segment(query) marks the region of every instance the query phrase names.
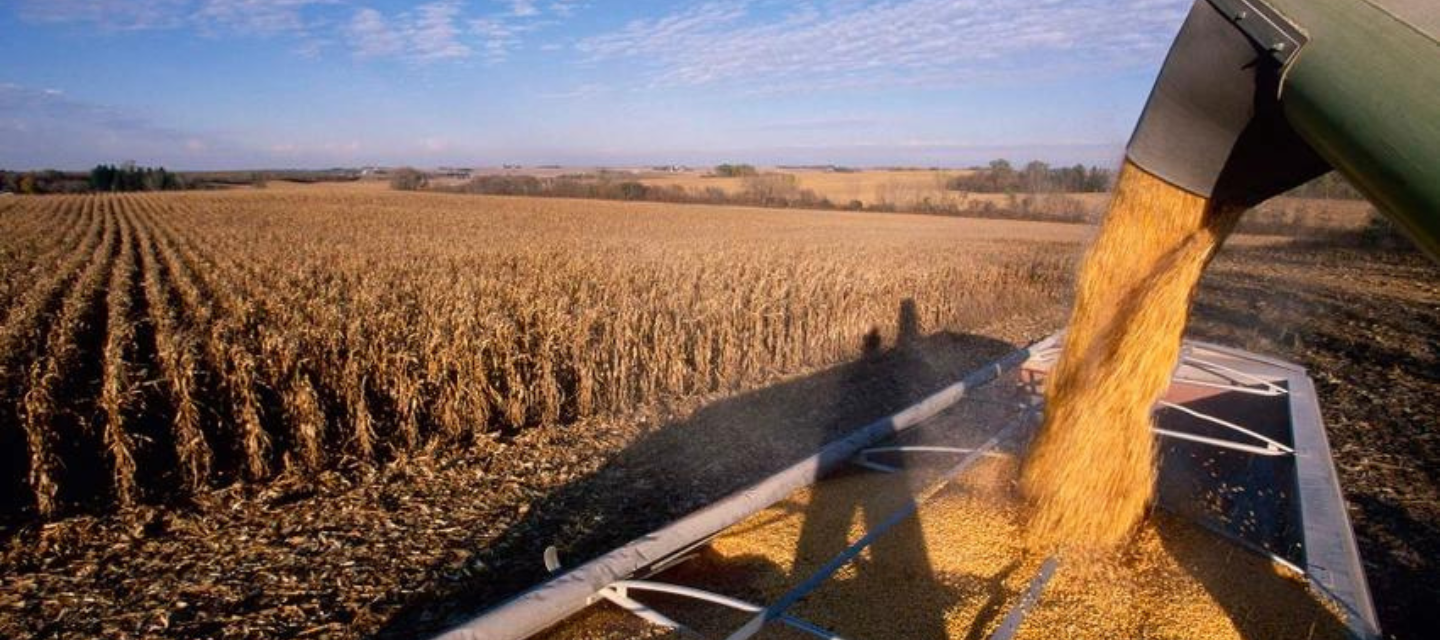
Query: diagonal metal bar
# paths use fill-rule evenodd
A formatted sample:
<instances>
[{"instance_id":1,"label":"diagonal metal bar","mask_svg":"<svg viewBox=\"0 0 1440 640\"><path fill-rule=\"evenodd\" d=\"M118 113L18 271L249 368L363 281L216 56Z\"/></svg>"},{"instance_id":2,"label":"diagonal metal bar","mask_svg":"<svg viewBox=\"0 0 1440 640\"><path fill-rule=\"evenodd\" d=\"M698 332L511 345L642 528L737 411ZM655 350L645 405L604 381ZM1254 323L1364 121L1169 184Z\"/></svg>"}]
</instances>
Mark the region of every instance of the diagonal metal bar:
<instances>
[{"instance_id":1,"label":"diagonal metal bar","mask_svg":"<svg viewBox=\"0 0 1440 640\"><path fill-rule=\"evenodd\" d=\"M837 571L847 564L891 529L916 513L920 505L943 489L955 478L966 471L1002 442L1012 437L1026 420L1034 415L1035 411L1026 411L1018 420L1012 423L978 447L916 495L910 503L896 511L854 543L838 554L804 581L793 588L772 604L730 635L726 640L744 640L756 634L769 622L783 616L790 607L823 584Z\"/></svg>"},{"instance_id":2,"label":"diagonal metal bar","mask_svg":"<svg viewBox=\"0 0 1440 640\"><path fill-rule=\"evenodd\" d=\"M1223 439L1207 437L1180 431L1158 428L1151 429L1154 434L1170 438L1210 445L1219 448L1233 450L1260 456L1275 457L1289 456L1294 454L1282 450L1266 447L1262 447Z\"/></svg>"},{"instance_id":3,"label":"diagonal metal bar","mask_svg":"<svg viewBox=\"0 0 1440 640\"><path fill-rule=\"evenodd\" d=\"M763 606L713 592L686 586L649 580L622 580L612 584L611 589L620 591L623 595L626 590L659 592L703 601L749 613L763 611ZM819 626L797 617L786 615L779 618L781 622L796 629L827 640L844 640L841 636ZM678 629L683 633L686 630L682 627Z\"/></svg>"},{"instance_id":4,"label":"diagonal metal bar","mask_svg":"<svg viewBox=\"0 0 1440 640\"><path fill-rule=\"evenodd\" d=\"M1225 389L1257 395L1272 396L1289 394L1287 390L1273 382L1222 364L1196 356L1196 346L1189 346L1182 352L1181 367L1188 365L1197 370L1222 378L1227 379L1235 383L1230 385L1190 379L1183 379L1188 383ZM1244 386L1246 380L1263 388Z\"/></svg>"},{"instance_id":5,"label":"diagonal metal bar","mask_svg":"<svg viewBox=\"0 0 1440 640\"><path fill-rule=\"evenodd\" d=\"M693 638L699 638L699 634L684 625L653 609L644 604L630 598L622 587L608 587L598 592L599 596L628 612L654 625L674 630L684 637Z\"/></svg>"},{"instance_id":6,"label":"diagonal metal bar","mask_svg":"<svg viewBox=\"0 0 1440 640\"><path fill-rule=\"evenodd\" d=\"M1274 439L1242 426L1206 413L1198 411L1180 404L1167 401L1160 401L1159 405L1165 408L1176 410L1191 416L1239 433L1249 436L1266 444L1267 448L1286 453L1293 453L1294 449Z\"/></svg>"},{"instance_id":7,"label":"diagonal metal bar","mask_svg":"<svg viewBox=\"0 0 1440 640\"><path fill-rule=\"evenodd\" d=\"M919 445L905 445L901 446L892 446L872 447L860 451L852 462L857 465L869 469L885 473L899 472L900 468L870 460L870 454L885 453L933 453L956 454L969 454L973 452L974 448L962 447ZM990 452L986 457L1007 457L1008 454L1001 452Z\"/></svg>"},{"instance_id":8,"label":"diagonal metal bar","mask_svg":"<svg viewBox=\"0 0 1440 640\"><path fill-rule=\"evenodd\" d=\"M1011 609L995 632L990 636L990 640L1011 640L1016 634L1030 611L1053 576L1058 564L1058 559L1051 557L1046 559L1019 602Z\"/></svg>"},{"instance_id":9,"label":"diagonal metal bar","mask_svg":"<svg viewBox=\"0 0 1440 640\"><path fill-rule=\"evenodd\" d=\"M616 580L625 579L692 546L699 539L711 537L816 480L853 457L860 449L919 425L955 405L972 391L1024 363L1035 351L1045 349L1055 342L1053 336L1018 350L973 371L960 380L893 415L874 422L822 447L819 451L770 476L666 526L544 582L444 633L445 640L518 640L532 636L595 602L598 592Z\"/></svg>"}]
</instances>

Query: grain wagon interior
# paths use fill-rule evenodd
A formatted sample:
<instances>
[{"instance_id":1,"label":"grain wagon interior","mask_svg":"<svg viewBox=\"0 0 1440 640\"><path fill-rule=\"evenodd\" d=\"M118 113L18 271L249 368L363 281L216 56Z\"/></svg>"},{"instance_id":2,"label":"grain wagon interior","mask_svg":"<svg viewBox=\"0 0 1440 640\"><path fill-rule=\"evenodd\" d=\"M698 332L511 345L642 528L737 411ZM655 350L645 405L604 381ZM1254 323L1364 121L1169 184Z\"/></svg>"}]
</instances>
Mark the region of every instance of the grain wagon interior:
<instances>
[{"instance_id":1,"label":"grain wagon interior","mask_svg":"<svg viewBox=\"0 0 1440 640\"><path fill-rule=\"evenodd\" d=\"M923 424L862 452L845 466L677 556L658 562L640 578L615 583L619 598L593 606L544 634L546 638L726 637L781 601L786 607L752 637L923 638L1043 638L1061 635L1170 638L1350 637L1356 613L1307 578L1292 429L1314 428L1293 419L1285 365L1206 345L1191 344L1158 413L1156 428L1162 451L1157 512L1119 557L1075 558L1064 564L1026 549L1026 508L1016 489L1018 460L1034 428L1048 368L1053 365L1055 347L1040 349L1019 368L982 387ZM851 562L835 568L834 557L861 546ZM914 507L914 514L896 522L893 514ZM662 615L661 626L645 621L651 612ZM974 462L956 473L954 463L964 458Z\"/></svg>"}]
</instances>

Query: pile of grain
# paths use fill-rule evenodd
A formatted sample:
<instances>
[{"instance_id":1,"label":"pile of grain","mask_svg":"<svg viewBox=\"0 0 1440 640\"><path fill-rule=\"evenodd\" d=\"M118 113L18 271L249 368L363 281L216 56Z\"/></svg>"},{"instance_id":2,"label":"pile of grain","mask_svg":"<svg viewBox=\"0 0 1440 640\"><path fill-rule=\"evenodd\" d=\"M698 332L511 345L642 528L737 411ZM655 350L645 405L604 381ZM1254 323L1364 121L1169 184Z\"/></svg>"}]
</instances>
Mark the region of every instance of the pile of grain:
<instances>
[{"instance_id":1,"label":"pile of grain","mask_svg":"<svg viewBox=\"0 0 1440 640\"><path fill-rule=\"evenodd\" d=\"M1014 489L1018 465L1013 459L993 459L979 464L791 609L791 613L848 638L985 638L991 635L1020 600L1045 558L1025 547L1027 508ZM1208 639L1345 637L1344 620L1311 595L1304 583L1282 568L1180 520L1163 516L1143 525L1125 550L1080 567L1063 563L1019 630L1018 638L1135 638ZM660 580L704 588L758 603L771 603L912 498L913 491L933 478L940 465L895 475L860 472L833 477L798 493L730 529L699 556L660 576ZM749 616L712 605L633 591L631 595L709 637L724 637L745 622ZM655 629L606 603L570 620L547 636L553 640L645 637ZM808 638L774 623L757 638Z\"/></svg>"},{"instance_id":2,"label":"pile of grain","mask_svg":"<svg viewBox=\"0 0 1440 640\"><path fill-rule=\"evenodd\" d=\"M1214 205L1127 164L1123 169L1110 210L1082 268L1064 352L1047 385L1045 421L1030 450L1023 471L1023 488L1037 509L1027 533L1034 548L1075 547L1104 548L1122 541L1142 518L1152 493L1156 464L1151 431L1151 409L1166 388L1178 358L1190 301L1203 269L1238 220L1241 209Z\"/></svg>"}]
</instances>

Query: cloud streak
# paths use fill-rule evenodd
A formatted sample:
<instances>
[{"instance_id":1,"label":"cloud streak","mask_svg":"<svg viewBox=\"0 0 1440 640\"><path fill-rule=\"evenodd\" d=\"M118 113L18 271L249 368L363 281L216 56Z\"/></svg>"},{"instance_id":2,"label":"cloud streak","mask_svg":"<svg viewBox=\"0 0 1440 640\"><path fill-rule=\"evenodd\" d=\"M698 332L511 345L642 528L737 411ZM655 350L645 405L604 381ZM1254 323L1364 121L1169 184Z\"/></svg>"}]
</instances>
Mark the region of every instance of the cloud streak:
<instances>
[{"instance_id":1,"label":"cloud streak","mask_svg":"<svg viewBox=\"0 0 1440 640\"><path fill-rule=\"evenodd\" d=\"M341 43L356 59L403 59L415 64L466 60L480 53L487 62L501 62L523 44L524 35L574 14L582 5L572 0L543 4L537 0L473 1L435 0L389 14L370 6L367 0L19 0L17 13L23 20L36 24L81 24L108 32L187 29L211 37L288 37L298 42L296 50L312 58Z\"/></svg>"},{"instance_id":2,"label":"cloud streak","mask_svg":"<svg viewBox=\"0 0 1440 640\"><path fill-rule=\"evenodd\" d=\"M8 83L0 83L0 137L6 141L0 148L0 165L12 168L81 168L98 163L133 159L146 163L174 166L192 166L208 152L232 148L225 141L206 135L183 131L159 125L141 115L121 109L74 99L56 89L39 89Z\"/></svg>"},{"instance_id":3,"label":"cloud streak","mask_svg":"<svg viewBox=\"0 0 1440 640\"><path fill-rule=\"evenodd\" d=\"M357 11L347 27L347 36L353 53L361 58L396 57L419 63L468 59L478 51L489 61L504 60L510 49L518 45L521 29L500 18L475 19L467 21L462 17L462 4L454 0L444 0L421 5L415 9L389 17L374 9L364 8ZM475 34L482 39L475 43L471 38Z\"/></svg>"},{"instance_id":4,"label":"cloud streak","mask_svg":"<svg viewBox=\"0 0 1440 640\"><path fill-rule=\"evenodd\" d=\"M121 30L171 29L189 26L211 34L273 35L280 33L304 33L311 22L310 14L314 8L336 4L341 0L20 0L18 11L21 18L38 23L88 23L105 30Z\"/></svg>"},{"instance_id":5,"label":"cloud streak","mask_svg":"<svg viewBox=\"0 0 1440 640\"><path fill-rule=\"evenodd\" d=\"M368 58L397 55L403 52L406 46L404 38L392 28L382 13L370 8L360 8L347 26L346 32L353 52L357 57Z\"/></svg>"},{"instance_id":6,"label":"cloud streak","mask_svg":"<svg viewBox=\"0 0 1440 640\"><path fill-rule=\"evenodd\" d=\"M219 32L231 31L246 35L271 35L284 33L303 34L307 32L310 21L305 14L307 10L319 6L335 4L336 0L203 0L190 15L191 20L199 24L203 30Z\"/></svg>"},{"instance_id":7,"label":"cloud streak","mask_svg":"<svg viewBox=\"0 0 1440 640\"><path fill-rule=\"evenodd\" d=\"M137 30L163 28L173 28L181 25L192 4L191 0L155 0L151 2L137 2L130 0L20 0L17 7L18 14L27 21L46 24L67 23L90 23L108 30Z\"/></svg>"},{"instance_id":8,"label":"cloud streak","mask_svg":"<svg viewBox=\"0 0 1440 640\"><path fill-rule=\"evenodd\" d=\"M455 25L460 12L460 5L458 1L450 0L422 5L417 9L417 16L412 24L407 29L412 50L416 58L422 61L431 61L469 57L473 49L459 41L460 29Z\"/></svg>"},{"instance_id":9,"label":"cloud streak","mask_svg":"<svg viewBox=\"0 0 1440 640\"><path fill-rule=\"evenodd\" d=\"M536 6L536 0L509 0L510 9L511 15L518 17L528 17L538 15L539 10Z\"/></svg>"},{"instance_id":10,"label":"cloud streak","mask_svg":"<svg viewBox=\"0 0 1440 640\"><path fill-rule=\"evenodd\" d=\"M1163 54L1190 1L1181 0L920 0L823 8L801 3L778 21L762 10L762 3L752 0L700 4L656 18L637 20L616 31L583 39L576 46L587 62L633 61L643 65L648 83L661 86L740 85L764 91L911 85L954 85L977 80L1064 73L1102 72L1150 65Z\"/></svg>"}]
</instances>

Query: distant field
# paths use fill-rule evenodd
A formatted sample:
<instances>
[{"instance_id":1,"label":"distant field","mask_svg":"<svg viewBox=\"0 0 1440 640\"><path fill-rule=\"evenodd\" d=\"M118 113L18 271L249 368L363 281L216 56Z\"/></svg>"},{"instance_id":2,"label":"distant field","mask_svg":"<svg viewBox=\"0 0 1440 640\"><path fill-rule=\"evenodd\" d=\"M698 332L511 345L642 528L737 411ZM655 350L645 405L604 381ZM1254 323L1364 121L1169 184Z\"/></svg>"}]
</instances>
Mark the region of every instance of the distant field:
<instances>
[{"instance_id":1,"label":"distant field","mask_svg":"<svg viewBox=\"0 0 1440 640\"><path fill-rule=\"evenodd\" d=\"M928 197L938 201L956 196L955 192L947 192L944 185L949 178L967 172L961 171L930 171L926 170L904 171L871 170L851 172L816 171L780 171L795 176L800 189L809 189L839 205L855 200L871 205L884 202L908 205ZM744 178L706 177L703 171L646 178L641 181L653 186L678 186L697 192L712 187L722 189L729 193L739 193L744 187Z\"/></svg>"},{"instance_id":2,"label":"distant field","mask_svg":"<svg viewBox=\"0 0 1440 640\"><path fill-rule=\"evenodd\" d=\"M1286 197L1282 196L1263 203L1254 210L1246 214L1241 223L1241 231L1305 237L1337 233L1353 232L1365 228L1376 215L1374 208L1368 201Z\"/></svg>"},{"instance_id":3,"label":"distant field","mask_svg":"<svg viewBox=\"0 0 1440 640\"><path fill-rule=\"evenodd\" d=\"M801 212L638 203L477 197L383 191L363 184L158 194L17 197L0 204L0 319L6 495L11 509L53 513L71 506L152 500L238 479L260 480L352 460L379 460L624 410L665 398L713 392L855 357L867 332L892 337L901 301L911 299L926 330L962 330L1065 295L1070 257L1048 245L1074 245L1087 231L1077 226L884 214Z\"/></svg>"},{"instance_id":4,"label":"distant field","mask_svg":"<svg viewBox=\"0 0 1440 640\"><path fill-rule=\"evenodd\" d=\"M869 170L850 172L832 172L816 170L781 171L793 175L800 189L809 189L840 207L857 200L868 207L889 205L901 210L914 209L929 205L940 207L952 206L960 210L992 207L998 210L1024 211L1039 219L1074 212L1093 223L1102 216L1109 201L1107 193L978 193L949 190L944 185L951 178L968 172L957 170ZM1312 199L1281 196L1262 204L1245 217L1246 230L1258 233L1307 236L1326 233L1355 231L1366 226L1374 214L1373 207L1366 201ZM644 177L641 181L650 186L678 186L697 194L708 188L718 188L733 196L745 189L745 179L709 177L702 170L681 174Z\"/></svg>"},{"instance_id":5,"label":"distant field","mask_svg":"<svg viewBox=\"0 0 1440 640\"><path fill-rule=\"evenodd\" d=\"M969 173L964 170L868 170L848 172L835 172L816 170L781 170L776 172L795 176L798 188L811 190L840 207L857 200L868 207L889 205L899 209L912 209L925 202L935 205L953 205L961 209L987 202L997 207L1011 206L1027 196L1039 201L1061 196L1074 199L1083 210L1098 214L1108 200L1107 194L1019 194L1014 200L1007 194L965 193L946 189L946 182L953 177ZM713 187L735 195L745 188L745 178L706 177L705 172L695 171L682 174L645 177L641 181L650 186L678 186L697 193Z\"/></svg>"}]
</instances>

